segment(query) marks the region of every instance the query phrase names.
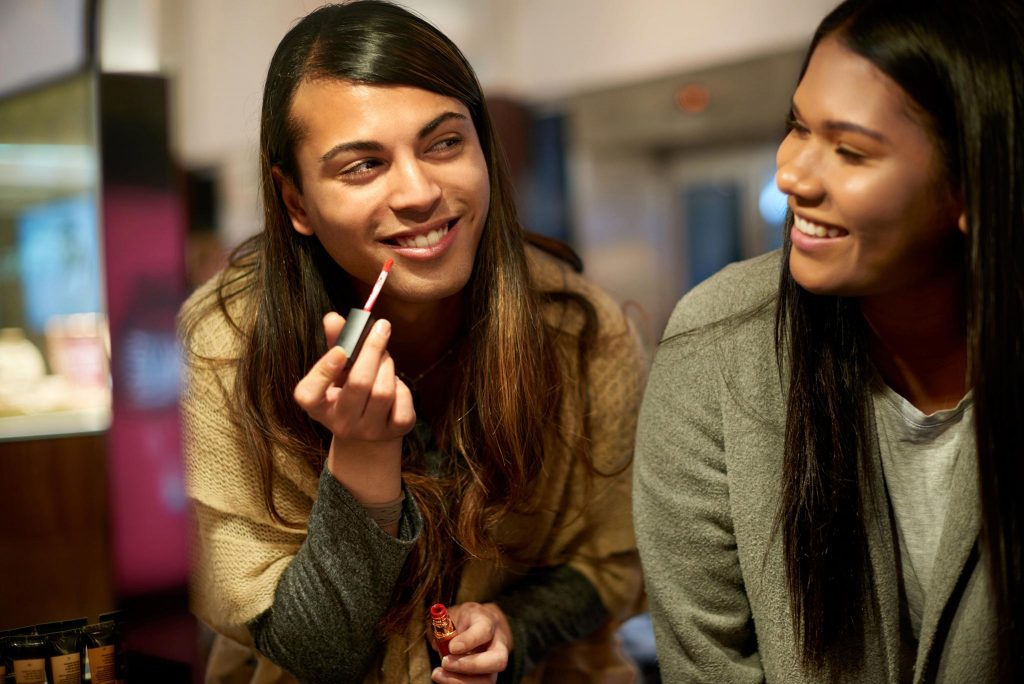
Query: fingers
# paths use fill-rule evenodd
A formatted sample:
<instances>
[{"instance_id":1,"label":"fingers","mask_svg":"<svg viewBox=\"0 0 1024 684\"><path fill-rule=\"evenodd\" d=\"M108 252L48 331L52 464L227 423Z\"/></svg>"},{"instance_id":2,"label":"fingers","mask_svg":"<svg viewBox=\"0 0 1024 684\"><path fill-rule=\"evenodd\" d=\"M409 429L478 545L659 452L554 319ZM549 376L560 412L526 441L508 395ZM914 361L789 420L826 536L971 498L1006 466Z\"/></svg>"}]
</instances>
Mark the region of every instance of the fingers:
<instances>
[{"instance_id":1,"label":"fingers","mask_svg":"<svg viewBox=\"0 0 1024 684\"><path fill-rule=\"evenodd\" d=\"M479 653L469 654L460 656L452 655L445 656L442 660L442 669L450 673L470 675L480 675L495 674L503 671L508 667L509 653L508 648L502 643L495 641L486 650Z\"/></svg>"},{"instance_id":2,"label":"fingers","mask_svg":"<svg viewBox=\"0 0 1024 684\"><path fill-rule=\"evenodd\" d=\"M381 319L373 325L356 360L350 368L337 398L336 409L339 414L347 416L353 421L362 418L367 411L372 396L374 400L374 407L378 421L390 413L390 406L394 399L395 376L394 365L386 351L391 329L390 322Z\"/></svg>"},{"instance_id":3,"label":"fingers","mask_svg":"<svg viewBox=\"0 0 1024 684\"><path fill-rule=\"evenodd\" d=\"M439 667L432 672L431 681L441 684L492 684L497 681L497 674L485 675L469 675L454 673L447 671L443 668Z\"/></svg>"},{"instance_id":4,"label":"fingers","mask_svg":"<svg viewBox=\"0 0 1024 684\"><path fill-rule=\"evenodd\" d=\"M491 616L478 609L456 613L459 633L449 644L450 652L455 655L464 655L491 643L495 635L496 623Z\"/></svg>"},{"instance_id":5,"label":"fingers","mask_svg":"<svg viewBox=\"0 0 1024 684\"><path fill-rule=\"evenodd\" d=\"M370 390L363 415L364 420L371 425L382 425L388 423L392 408L396 398L396 385L397 381L393 359L386 352L382 359Z\"/></svg>"},{"instance_id":6,"label":"fingers","mask_svg":"<svg viewBox=\"0 0 1024 684\"><path fill-rule=\"evenodd\" d=\"M345 319L335 312L329 312L323 319L328 350L297 385L293 393L295 401L305 410L319 420L316 414L325 402L327 392L332 384L341 384L344 366L347 359L343 350L333 345L344 325Z\"/></svg>"},{"instance_id":7,"label":"fingers","mask_svg":"<svg viewBox=\"0 0 1024 684\"><path fill-rule=\"evenodd\" d=\"M416 416L413 401L412 393L405 383L396 378L395 399L392 405L392 412L390 418L390 423L393 429L404 435L415 426Z\"/></svg>"},{"instance_id":8,"label":"fingers","mask_svg":"<svg viewBox=\"0 0 1024 684\"><path fill-rule=\"evenodd\" d=\"M327 352L300 381L293 392L294 399L302 408L319 420L318 415L326 401L326 396L328 388L340 379L346 359L344 351L336 347L331 347Z\"/></svg>"},{"instance_id":9,"label":"fingers","mask_svg":"<svg viewBox=\"0 0 1024 684\"><path fill-rule=\"evenodd\" d=\"M369 441L392 440L407 433L415 423L415 412L410 391L397 377L393 360L386 350L392 326L385 319L374 323L358 357L349 368L345 369L346 358L343 350L332 345L295 387L294 399L313 418L327 427L338 439ZM336 313L329 313L324 318L325 337L330 342L336 340L344 324L344 319Z\"/></svg>"},{"instance_id":10,"label":"fingers","mask_svg":"<svg viewBox=\"0 0 1024 684\"><path fill-rule=\"evenodd\" d=\"M335 312L330 312L323 317L326 341L329 347L335 345L338 337L345 323L345 318Z\"/></svg>"},{"instance_id":11,"label":"fingers","mask_svg":"<svg viewBox=\"0 0 1024 684\"><path fill-rule=\"evenodd\" d=\"M511 632L504 614L496 604L464 603L452 607L448 610L460 633L449 643L451 654L442 659L442 670L433 681L444 682L494 681L489 679L472 679L471 677L492 676L506 669L512 644Z\"/></svg>"},{"instance_id":12,"label":"fingers","mask_svg":"<svg viewBox=\"0 0 1024 684\"><path fill-rule=\"evenodd\" d=\"M450 650L453 655L461 655L477 651L497 641L505 645L509 650L512 646L512 638L511 629L504 613L496 603L481 604L473 602L467 602L449 607L448 611L459 633L449 643Z\"/></svg>"}]
</instances>

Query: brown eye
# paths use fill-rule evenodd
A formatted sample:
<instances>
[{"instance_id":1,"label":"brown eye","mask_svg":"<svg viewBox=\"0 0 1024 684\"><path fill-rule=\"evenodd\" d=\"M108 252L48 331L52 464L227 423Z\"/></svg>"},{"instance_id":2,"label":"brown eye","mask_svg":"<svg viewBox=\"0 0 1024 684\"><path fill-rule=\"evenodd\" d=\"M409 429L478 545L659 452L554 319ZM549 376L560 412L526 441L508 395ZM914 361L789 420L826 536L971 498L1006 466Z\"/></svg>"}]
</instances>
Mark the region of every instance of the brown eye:
<instances>
[{"instance_id":1,"label":"brown eye","mask_svg":"<svg viewBox=\"0 0 1024 684\"><path fill-rule=\"evenodd\" d=\"M843 158L848 162L855 163L860 163L866 159L865 155L855 150L841 146L836 148L836 154Z\"/></svg>"},{"instance_id":2,"label":"brown eye","mask_svg":"<svg viewBox=\"0 0 1024 684\"><path fill-rule=\"evenodd\" d=\"M809 133L809 129L801 123L794 117L790 117L787 121L787 133L793 132L801 136L803 136Z\"/></svg>"},{"instance_id":3,"label":"brown eye","mask_svg":"<svg viewBox=\"0 0 1024 684\"><path fill-rule=\"evenodd\" d=\"M454 150L462 146L463 140L460 136L454 136L440 140L431 146L430 150L438 152L446 152Z\"/></svg>"},{"instance_id":4,"label":"brown eye","mask_svg":"<svg viewBox=\"0 0 1024 684\"><path fill-rule=\"evenodd\" d=\"M351 178L367 175L383 164L379 160L373 159L369 159L357 163L344 168L340 175Z\"/></svg>"}]
</instances>

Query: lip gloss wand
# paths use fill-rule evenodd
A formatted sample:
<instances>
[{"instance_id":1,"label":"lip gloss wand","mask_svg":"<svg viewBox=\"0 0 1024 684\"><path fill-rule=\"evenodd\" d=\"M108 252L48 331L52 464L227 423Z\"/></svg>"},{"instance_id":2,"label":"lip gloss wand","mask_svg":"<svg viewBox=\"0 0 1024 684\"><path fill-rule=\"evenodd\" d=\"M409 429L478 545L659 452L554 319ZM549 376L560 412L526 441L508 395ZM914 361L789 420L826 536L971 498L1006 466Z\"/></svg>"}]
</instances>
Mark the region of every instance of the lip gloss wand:
<instances>
[{"instance_id":1,"label":"lip gloss wand","mask_svg":"<svg viewBox=\"0 0 1024 684\"><path fill-rule=\"evenodd\" d=\"M385 263L367 300L363 307L358 309L354 308L349 310L345 324L336 342L336 346L340 346L345 352L347 357L345 368L349 368L357 357L365 339L376 320L372 315L371 311L392 268L394 261L389 258Z\"/></svg>"}]
</instances>

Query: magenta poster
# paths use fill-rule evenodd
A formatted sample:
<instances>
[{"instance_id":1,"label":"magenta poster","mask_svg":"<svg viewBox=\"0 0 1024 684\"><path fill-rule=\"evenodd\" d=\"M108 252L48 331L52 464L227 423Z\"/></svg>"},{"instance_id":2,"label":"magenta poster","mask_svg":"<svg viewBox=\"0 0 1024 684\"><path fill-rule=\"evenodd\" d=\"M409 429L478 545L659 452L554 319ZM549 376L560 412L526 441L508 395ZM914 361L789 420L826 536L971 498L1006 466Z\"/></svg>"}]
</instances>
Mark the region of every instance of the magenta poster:
<instances>
[{"instance_id":1,"label":"magenta poster","mask_svg":"<svg viewBox=\"0 0 1024 684\"><path fill-rule=\"evenodd\" d=\"M188 578L187 525L178 412L180 353L175 334L175 316L184 294L184 264L185 214L180 197L165 190L109 185L103 191L102 216L107 303L111 338L111 367L113 387L113 409L108 441L108 463L116 587L121 598L185 586Z\"/></svg>"}]
</instances>

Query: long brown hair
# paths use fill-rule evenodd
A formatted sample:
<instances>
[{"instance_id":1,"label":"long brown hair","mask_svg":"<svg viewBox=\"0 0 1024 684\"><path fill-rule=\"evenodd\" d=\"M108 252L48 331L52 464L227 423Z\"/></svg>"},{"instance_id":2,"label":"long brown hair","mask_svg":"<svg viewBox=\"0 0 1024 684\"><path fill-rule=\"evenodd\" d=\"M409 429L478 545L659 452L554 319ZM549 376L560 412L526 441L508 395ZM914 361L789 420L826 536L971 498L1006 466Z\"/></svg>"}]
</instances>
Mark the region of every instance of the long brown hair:
<instances>
[{"instance_id":1,"label":"long brown hair","mask_svg":"<svg viewBox=\"0 0 1024 684\"><path fill-rule=\"evenodd\" d=\"M325 312L358 306L347 275L328 255L316 238L294 232L271 172L277 166L301 190L294 154L299 131L289 114L292 97L302 80L325 78L372 84L414 86L460 100L471 114L489 169L490 207L467 290L468 311L452 393L443 416L433 428L438 447L452 460L446 477L428 476L421 458L406 451L402 474L424 517L423 534L405 565L392 608L381 625L387 634L398 630L427 601L452 599L460 563L467 556L498 558L500 552L493 534L502 517L529 506L532 482L541 470L547 429L570 391L583 403L582 423L557 432L582 436L572 446L587 460L586 351L596 332L594 308L582 297L563 292L541 292L531 283L525 253L526 236L519 223L509 180L478 81L466 59L452 42L427 22L392 4L373 0L321 7L304 18L283 38L272 58L264 91L259 152L265 229L237 249L214 297L183 326L186 340L190 326L216 309L233 323L242 340L231 409L239 426L242 446L259 463L267 509L275 522L302 528L304 521L284 520L273 501L274 451L304 461L314 472L321 470L332 435L323 426L309 418L292 399L292 389L326 349L321 320ZM584 323L575 340L574 362L580 374L567 379L565 349L545 326L542 310L548 303L579 307ZM252 304L243 321L227 315L230 300L243 296ZM523 344L523 331L538 331L530 344Z\"/></svg>"},{"instance_id":2,"label":"long brown hair","mask_svg":"<svg viewBox=\"0 0 1024 684\"><path fill-rule=\"evenodd\" d=\"M826 17L817 30L806 59L825 37L833 36L889 76L907 93L937 146L950 185L964 202L969 228L966 246L968 366L973 395L975 440L978 457L982 521L981 551L994 587L1001 675L1008 682L1024 677L1024 505L1017 491L1024 483L1024 366L1019 339L1024 326L1024 89L1024 4L999 0L965 3L955 0L847 0ZM784 481L776 525L781 529L794 629L801 639L803 663L815 670L850 671L857 667L856 659L835 659L836 647L864 655L864 611L872 609L863 508L870 497L862 490L874 442L868 383L870 376L863 320L855 302L807 293L792 279L786 264L782 270L776 322L776 343L781 368L785 354L791 359L785 442Z\"/></svg>"}]
</instances>

